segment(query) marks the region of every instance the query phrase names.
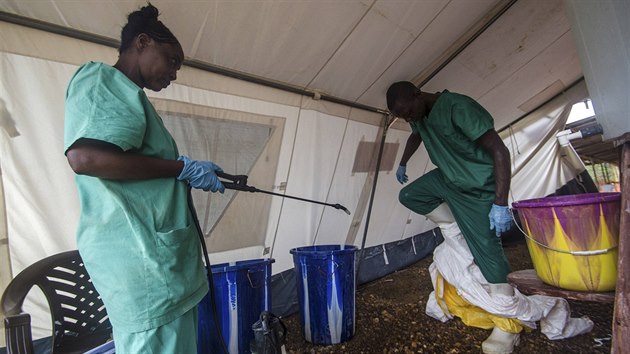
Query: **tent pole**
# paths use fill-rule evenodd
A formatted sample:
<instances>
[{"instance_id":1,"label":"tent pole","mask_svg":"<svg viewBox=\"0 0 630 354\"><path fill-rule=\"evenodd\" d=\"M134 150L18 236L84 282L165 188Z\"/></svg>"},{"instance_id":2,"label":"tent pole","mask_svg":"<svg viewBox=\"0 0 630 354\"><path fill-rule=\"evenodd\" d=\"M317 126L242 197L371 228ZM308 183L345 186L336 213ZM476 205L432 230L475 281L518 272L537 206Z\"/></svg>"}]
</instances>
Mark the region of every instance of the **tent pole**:
<instances>
[{"instance_id":1,"label":"tent pole","mask_svg":"<svg viewBox=\"0 0 630 354\"><path fill-rule=\"evenodd\" d=\"M369 227L369 223L373 205L378 178L380 167L386 139L387 132L389 127L390 116L390 114L383 115L383 120L382 135L376 164L375 171L374 179L367 212L366 221L364 231L364 233L359 251L359 262L357 263L356 276L358 280L359 273L363 258L363 252L365 247L367 235Z\"/></svg>"},{"instance_id":2,"label":"tent pole","mask_svg":"<svg viewBox=\"0 0 630 354\"><path fill-rule=\"evenodd\" d=\"M464 35L459 39L438 58L423 71L411 80L417 87L421 88L427 83L462 52L476 39L483 33L517 2L517 0L502 0L487 14Z\"/></svg>"}]
</instances>

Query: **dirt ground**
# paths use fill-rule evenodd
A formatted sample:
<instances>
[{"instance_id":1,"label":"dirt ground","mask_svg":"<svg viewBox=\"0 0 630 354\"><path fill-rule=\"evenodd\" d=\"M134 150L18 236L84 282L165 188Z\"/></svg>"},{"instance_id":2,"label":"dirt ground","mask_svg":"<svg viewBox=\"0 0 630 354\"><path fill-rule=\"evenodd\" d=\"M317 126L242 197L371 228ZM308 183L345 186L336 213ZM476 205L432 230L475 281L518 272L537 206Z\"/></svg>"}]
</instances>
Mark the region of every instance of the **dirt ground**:
<instances>
[{"instance_id":1,"label":"dirt ground","mask_svg":"<svg viewBox=\"0 0 630 354\"><path fill-rule=\"evenodd\" d=\"M358 287L356 294L356 333L352 339L344 343L329 346L315 345L305 341L300 331L300 319L297 313L283 319L288 328L287 353L346 353L350 354L369 353L481 353L481 343L492 331L466 326L458 319L442 323L425 314L425 305L432 288L428 269L433 257L428 257L413 265L390 275ZM572 317L587 316L596 324L591 332L577 337L554 341L550 340L537 329L521 335L521 342L513 353L610 353L612 326L613 304L573 301L569 301ZM504 244L505 251L513 271L533 268L526 244L521 238Z\"/></svg>"}]
</instances>

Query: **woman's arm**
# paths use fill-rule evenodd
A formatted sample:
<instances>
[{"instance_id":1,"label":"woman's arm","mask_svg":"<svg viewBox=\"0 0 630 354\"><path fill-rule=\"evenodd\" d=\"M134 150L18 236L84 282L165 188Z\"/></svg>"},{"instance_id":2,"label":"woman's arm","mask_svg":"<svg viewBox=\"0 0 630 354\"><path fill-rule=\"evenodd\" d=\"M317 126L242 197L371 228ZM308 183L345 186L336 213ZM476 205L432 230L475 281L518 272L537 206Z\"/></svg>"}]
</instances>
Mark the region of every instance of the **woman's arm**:
<instances>
[{"instance_id":1,"label":"woman's arm","mask_svg":"<svg viewBox=\"0 0 630 354\"><path fill-rule=\"evenodd\" d=\"M117 146L113 144L98 140L81 138L68 149L66 155L69 163L74 172L81 175L85 175L107 179L122 180L131 180L176 177L180 174L184 165L183 161L161 159L124 151Z\"/></svg>"}]
</instances>

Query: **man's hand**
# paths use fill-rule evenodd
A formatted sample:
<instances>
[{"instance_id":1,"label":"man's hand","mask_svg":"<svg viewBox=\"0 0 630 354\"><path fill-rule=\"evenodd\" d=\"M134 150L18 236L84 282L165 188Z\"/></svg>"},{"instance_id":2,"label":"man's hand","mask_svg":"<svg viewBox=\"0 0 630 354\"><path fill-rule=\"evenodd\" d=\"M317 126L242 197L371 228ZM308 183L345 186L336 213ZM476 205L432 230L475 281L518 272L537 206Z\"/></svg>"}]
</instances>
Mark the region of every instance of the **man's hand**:
<instances>
[{"instance_id":1,"label":"man's hand","mask_svg":"<svg viewBox=\"0 0 630 354\"><path fill-rule=\"evenodd\" d=\"M408 181L408 177L406 174L406 166L404 166L400 165L397 170L396 175L397 180L402 184L406 183Z\"/></svg>"},{"instance_id":2,"label":"man's hand","mask_svg":"<svg viewBox=\"0 0 630 354\"><path fill-rule=\"evenodd\" d=\"M512 225L512 217L508 206L502 206L493 204L489 216L490 226L490 230L495 230L497 237L500 237L502 233L506 232L511 229Z\"/></svg>"},{"instance_id":3,"label":"man's hand","mask_svg":"<svg viewBox=\"0 0 630 354\"><path fill-rule=\"evenodd\" d=\"M223 170L211 161L205 161L191 160L185 156L181 156L177 159L184 162L184 166L180 174L177 178L179 180L186 180L193 188L202 189L206 191L218 192L223 193L225 188L218 178L215 172Z\"/></svg>"}]
</instances>

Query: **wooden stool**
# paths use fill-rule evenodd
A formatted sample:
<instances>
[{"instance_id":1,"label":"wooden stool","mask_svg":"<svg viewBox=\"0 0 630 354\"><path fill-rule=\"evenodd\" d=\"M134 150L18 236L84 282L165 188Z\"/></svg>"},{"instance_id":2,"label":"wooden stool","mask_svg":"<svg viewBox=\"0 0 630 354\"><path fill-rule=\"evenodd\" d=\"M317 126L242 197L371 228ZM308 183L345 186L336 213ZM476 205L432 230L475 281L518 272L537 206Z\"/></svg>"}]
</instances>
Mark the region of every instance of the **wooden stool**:
<instances>
[{"instance_id":1,"label":"wooden stool","mask_svg":"<svg viewBox=\"0 0 630 354\"><path fill-rule=\"evenodd\" d=\"M559 297L573 300L598 302L607 303L613 303L615 298L615 292L589 292L566 290L543 283L541 279L537 276L534 269L528 269L509 273L507 279L508 279L508 283L517 288L522 293L528 295L543 295Z\"/></svg>"}]
</instances>

